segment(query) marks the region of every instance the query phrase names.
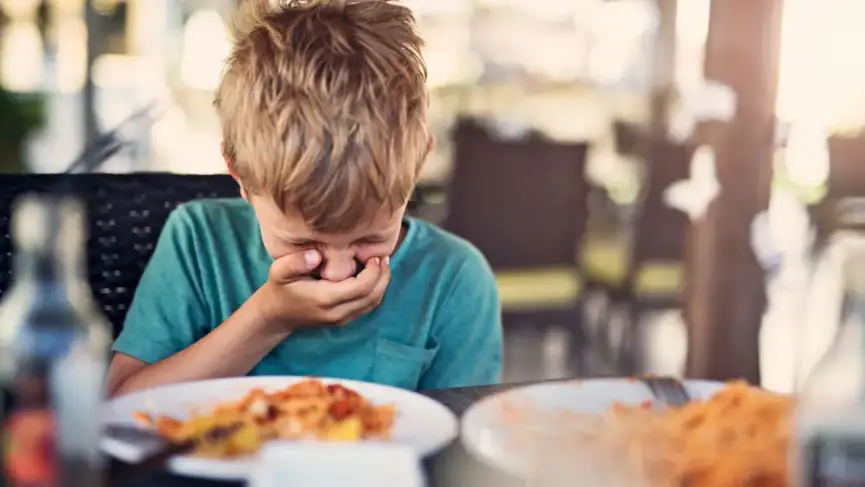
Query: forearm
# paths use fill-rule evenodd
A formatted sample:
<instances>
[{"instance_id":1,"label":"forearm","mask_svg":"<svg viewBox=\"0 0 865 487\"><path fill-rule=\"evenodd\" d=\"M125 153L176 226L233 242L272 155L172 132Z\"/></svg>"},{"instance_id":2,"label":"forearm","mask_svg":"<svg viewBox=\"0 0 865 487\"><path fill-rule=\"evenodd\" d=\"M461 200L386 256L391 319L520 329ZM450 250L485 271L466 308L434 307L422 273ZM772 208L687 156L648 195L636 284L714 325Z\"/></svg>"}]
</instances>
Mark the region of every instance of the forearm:
<instances>
[{"instance_id":1,"label":"forearm","mask_svg":"<svg viewBox=\"0 0 865 487\"><path fill-rule=\"evenodd\" d=\"M274 348L287 338L289 331L287 327L272 326L260 312L253 298L214 330L196 343L168 358L152 364L147 365L131 374L114 387L110 394L117 395L157 386L198 380L242 376L248 373Z\"/></svg>"}]
</instances>

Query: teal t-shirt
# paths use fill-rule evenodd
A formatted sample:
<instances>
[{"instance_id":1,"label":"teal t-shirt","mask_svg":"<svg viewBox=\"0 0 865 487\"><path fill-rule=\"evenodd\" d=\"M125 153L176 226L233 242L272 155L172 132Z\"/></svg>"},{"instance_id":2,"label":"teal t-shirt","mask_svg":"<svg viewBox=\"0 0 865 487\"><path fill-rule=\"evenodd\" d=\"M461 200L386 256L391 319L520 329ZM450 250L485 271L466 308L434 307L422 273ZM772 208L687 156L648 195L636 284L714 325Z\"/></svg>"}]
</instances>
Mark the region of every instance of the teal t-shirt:
<instances>
[{"instance_id":1,"label":"teal t-shirt","mask_svg":"<svg viewBox=\"0 0 865 487\"><path fill-rule=\"evenodd\" d=\"M491 384L499 381L502 359L502 331L500 306L494 274L481 254L470 243L420 220L406 218L407 231L403 241L391 259L392 277L380 307L343 327L302 328L294 332L251 371L251 375L295 375L360 379L415 390ZM273 259L266 253L253 210L243 199L201 200L180 206L169 216L153 255L143 275L114 350L149 363L160 361L192 345L229 317L265 282Z\"/></svg>"}]
</instances>

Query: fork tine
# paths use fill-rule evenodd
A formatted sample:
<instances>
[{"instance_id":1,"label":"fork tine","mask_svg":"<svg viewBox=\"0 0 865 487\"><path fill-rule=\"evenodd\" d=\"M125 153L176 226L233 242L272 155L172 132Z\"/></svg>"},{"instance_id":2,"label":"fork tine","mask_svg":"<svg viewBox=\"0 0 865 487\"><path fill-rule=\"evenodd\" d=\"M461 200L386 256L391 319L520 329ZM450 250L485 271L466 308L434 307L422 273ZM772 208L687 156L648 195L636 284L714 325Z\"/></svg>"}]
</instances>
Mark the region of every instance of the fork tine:
<instances>
[{"instance_id":1,"label":"fork tine","mask_svg":"<svg viewBox=\"0 0 865 487\"><path fill-rule=\"evenodd\" d=\"M690 397L682 382L675 378L671 377L644 377L640 379L651 391L656 401L660 402L669 407L674 406L681 406L690 401Z\"/></svg>"},{"instance_id":2,"label":"fork tine","mask_svg":"<svg viewBox=\"0 0 865 487\"><path fill-rule=\"evenodd\" d=\"M672 378L668 378L667 383L671 395L675 397L680 405L686 403L689 399L688 395L685 389L683 384L679 381Z\"/></svg>"}]
</instances>

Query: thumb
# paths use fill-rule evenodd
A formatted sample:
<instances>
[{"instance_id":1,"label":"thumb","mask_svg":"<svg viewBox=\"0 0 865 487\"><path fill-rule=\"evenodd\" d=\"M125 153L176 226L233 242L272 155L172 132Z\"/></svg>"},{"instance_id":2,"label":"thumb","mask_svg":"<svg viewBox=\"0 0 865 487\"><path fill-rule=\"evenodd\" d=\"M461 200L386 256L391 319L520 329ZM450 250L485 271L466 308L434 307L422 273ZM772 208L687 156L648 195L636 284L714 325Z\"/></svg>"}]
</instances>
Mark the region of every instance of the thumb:
<instances>
[{"instance_id":1,"label":"thumb","mask_svg":"<svg viewBox=\"0 0 865 487\"><path fill-rule=\"evenodd\" d=\"M275 260L270 269L270 279L279 282L285 282L294 280L307 274L318 266L321 261L321 254L316 250L305 250L305 251L288 254Z\"/></svg>"}]
</instances>

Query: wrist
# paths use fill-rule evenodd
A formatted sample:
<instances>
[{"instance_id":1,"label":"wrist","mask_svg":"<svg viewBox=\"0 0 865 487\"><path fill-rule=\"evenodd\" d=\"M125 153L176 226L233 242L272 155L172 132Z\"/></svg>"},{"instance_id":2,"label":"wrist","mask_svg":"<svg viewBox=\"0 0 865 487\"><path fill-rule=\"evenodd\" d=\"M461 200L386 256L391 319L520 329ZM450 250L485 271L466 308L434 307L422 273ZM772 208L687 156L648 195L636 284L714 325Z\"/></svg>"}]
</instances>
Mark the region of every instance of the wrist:
<instances>
[{"instance_id":1,"label":"wrist","mask_svg":"<svg viewBox=\"0 0 865 487\"><path fill-rule=\"evenodd\" d=\"M279 302L280 298L273 293L270 283L266 283L253 294L244 306L250 314L251 321L259 329L266 332L279 334L287 336L295 327L289 318L285 317Z\"/></svg>"}]
</instances>

